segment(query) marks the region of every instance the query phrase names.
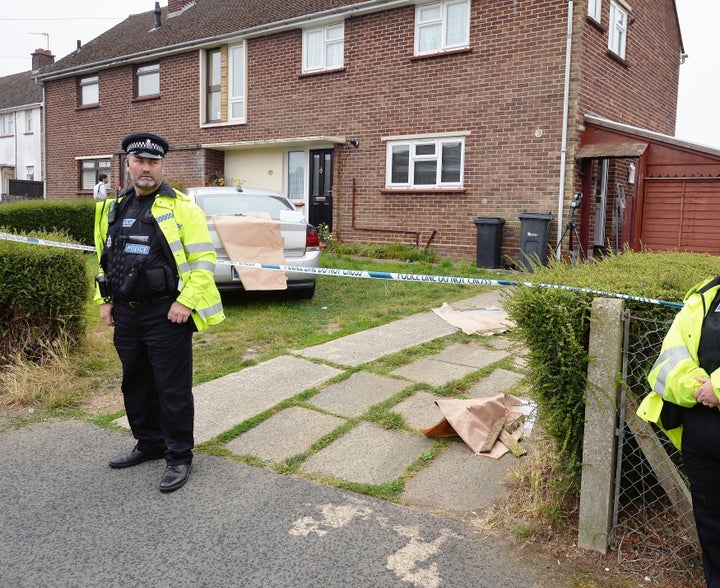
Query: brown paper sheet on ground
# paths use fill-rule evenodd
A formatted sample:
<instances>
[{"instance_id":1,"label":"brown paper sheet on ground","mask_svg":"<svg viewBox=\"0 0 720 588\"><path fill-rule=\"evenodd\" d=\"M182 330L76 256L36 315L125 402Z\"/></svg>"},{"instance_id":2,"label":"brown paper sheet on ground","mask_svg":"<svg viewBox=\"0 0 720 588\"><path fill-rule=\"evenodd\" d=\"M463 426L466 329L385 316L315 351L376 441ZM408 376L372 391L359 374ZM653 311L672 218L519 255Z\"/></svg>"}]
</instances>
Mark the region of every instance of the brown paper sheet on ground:
<instances>
[{"instance_id":1,"label":"brown paper sheet on ground","mask_svg":"<svg viewBox=\"0 0 720 588\"><path fill-rule=\"evenodd\" d=\"M250 262L285 265L284 248L284 240L280 231L280 222L254 215L242 216L217 215L209 217L214 223L216 232L230 260L236 262ZM287 281L284 271L234 266L245 290L287 290Z\"/></svg>"},{"instance_id":2,"label":"brown paper sheet on ground","mask_svg":"<svg viewBox=\"0 0 720 588\"><path fill-rule=\"evenodd\" d=\"M491 307L459 310L444 302L440 308L432 309L435 314L450 324L463 330L464 333L469 335L476 334L490 334L506 332L513 326L513 322L509 320L507 313L501 309L496 307Z\"/></svg>"},{"instance_id":3,"label":"brown paper sheet on ground","mask_svg":"<svg viewBox=\"0 0 720 588\"><path fill-rule=\"evenodd\" d=\"M478 453L478 449L482 446L493 424L498 418L505 417L510 421L520 418L522 414L512 408L521 405L521 400L509 394L501 394L494 397L488 398L464 400L458 399L437 399L435 403L444 416L440 421L431 427L419 430L427 437L449 437L458 436L478 455L489 457L497 460L510 450L500 441L496 441L489 453ZM511 434L518 442L522 435L522 428L519 428Z\"/></svg>"}]
</instances>

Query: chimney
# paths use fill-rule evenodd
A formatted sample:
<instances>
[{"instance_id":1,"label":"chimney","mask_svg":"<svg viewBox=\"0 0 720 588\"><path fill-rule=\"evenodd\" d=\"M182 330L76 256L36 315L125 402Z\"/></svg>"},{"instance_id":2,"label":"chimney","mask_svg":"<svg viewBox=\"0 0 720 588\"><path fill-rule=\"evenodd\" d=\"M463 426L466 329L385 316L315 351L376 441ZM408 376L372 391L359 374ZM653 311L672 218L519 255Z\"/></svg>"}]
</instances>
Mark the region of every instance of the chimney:
<instances>
[{"instance_id":1,"label":"chimney","mask_svg":"<svg viewBox=\"0 0 720 588\"><path fill-rule=\"evenodd\" d=\"M155 3L154 16L155 14L155 24L154 29L158 29L160 28L162 24L161 19L161 13L160 4L157 0Z\"/></svg>"},{"instance_id":2,"label":"chimney","mask_svg":"<svg viewBox=\"0 0 720 588\"><path fill-rule=\"evenodd\" d=\"M55 56L48 50L39 48L32 54L32 71L37 71L41 68L53 64L55 60Z\"/></svg>"}]
</instances>

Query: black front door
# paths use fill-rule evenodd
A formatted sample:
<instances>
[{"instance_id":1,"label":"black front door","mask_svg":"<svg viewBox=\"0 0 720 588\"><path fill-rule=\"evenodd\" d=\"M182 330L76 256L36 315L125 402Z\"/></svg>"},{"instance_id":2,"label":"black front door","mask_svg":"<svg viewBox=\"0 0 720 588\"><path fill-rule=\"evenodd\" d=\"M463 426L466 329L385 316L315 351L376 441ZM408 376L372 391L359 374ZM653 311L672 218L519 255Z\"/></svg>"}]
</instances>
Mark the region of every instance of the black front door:
<instances>
[{"instance_id":1,"label":"black front door","mask_svg":"<svg viewBox=\"0 0 720 588\"><path fill-rule=\"evenodd\" d=\"M309 223L317 227L321 224L327 225L329 231L332 231L332 199L333 177L333 149L310 150L310 178L309 187L310 191L309 204Z\"/></svg>"}]
</instances>

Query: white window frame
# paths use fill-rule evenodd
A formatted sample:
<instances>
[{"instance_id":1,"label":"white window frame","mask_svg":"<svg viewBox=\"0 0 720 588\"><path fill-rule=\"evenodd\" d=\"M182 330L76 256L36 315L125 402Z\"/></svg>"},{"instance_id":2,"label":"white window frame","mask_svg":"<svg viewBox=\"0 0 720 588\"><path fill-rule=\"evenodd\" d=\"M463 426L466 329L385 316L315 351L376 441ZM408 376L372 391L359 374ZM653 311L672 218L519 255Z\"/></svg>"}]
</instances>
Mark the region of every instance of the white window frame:
<instances>
[{"instance_id":1,"label":"white window frame","mask_svg":"<svg viewBox=\"0 0 720 588\"><path fill-rule=\"evenodd\" d=\"M335 70L344 68L344 21L327 25L319 28L307 29L303 31L302 54L302 73L310 73ZM332 61L332 57L339 52L339 60Z\"/></svg>"},{"instance_id":2,"label":"white window frame","mask_svg":"<svg viewBox=\"0 0 720 588\"><path fill-rule=\"evenodd\" d=\"M247 70L247 53L245 41L244 43L228 46L228 121L246 123Z\"/></svg>"},{"instance_id":3,"label":"white window frame","mask_svg":"<svg viewBox=\"0 0 720 588\"><path fill-rule=\"evenodd\" d=\"M625 60L627 35L628 15L628 10L615 0L610 0L610 11L608 37L608 49Z\"/></svg>"},{"instance_id":4,"label":"white window frame","mask_svg":"<svg viewBox=\"0 0 720 588\"><path fill-rule=\"evenodd\" d=\"M34 132L34 118L32 109L25 111L25 133L30 134Z\"/></svg>"},{"instance_id":5,"label":"white window frame","mask_svg":"<svg viewBox=\"0 0 720 588\"><path fill-rule=\"evenodd\" d=\"M151 96L156 96L160 94L160 64L157 62L152 62L137 67L135 72L136 78L137 97L140 98Z\"/></svg>"},{"instance_id":6,"label":"white window frame","mask_svg":"<svg viewBox=\"0 0 720 588\"><path fill-rule=\"evenodd\" d=\"M15 134L15 116L13 112L9 114L1 115L0 118L0 136L11 136Z\"/></svg>"},{"instance_id":7,"label":"white window frame","mask_svg":"<svg viewBox=\"0 0 720 588\"><path fill-rule=\"evenodd\" d=\"M33 165L27 165L26 168L26 177L25 179L29 181L34 181L35 177L35 166Z\"/></svg>"},{"instance_id":8,"label":"white window frame","mask_svg":"<svg viewBox=\"0 0 720 588\"><path fill-rule=\"evenodd\" d=\"M602 8L602 0L588 0L588 16L592 18L599 23L601 22Z\"/></svg>"},{"instance_id":9,"label":"white window frame","mask_svg":"<svg viewBox=\"0 0 720 588\"><path fill-rule=\"evenodd\" d=\"M80 101L80 106L94 105L99 104L99 76L94 75L84 77L79 80Z\"/></svg>"},{"instance_id":10,"label":"white window frame","mask_svg":"<svg viewBox=\"0 0 720 588\"><path fill-rule=\"evenodd\" d=\"M388 140L386 148L386 188L395 189L430 190L437 189L456 189L463 188L465 147L465 136L447 136L445 137L421 137L409 139ZM443 173L442 158L445 145L455 144L459 142L460 150L459 175L457 181L443 181L442 177ZM396 148L408 148L408 160L407 181L393 181L393 155ZM424 184L415 183L415 171L416 165L430 161L436 162L435 176L435 182ZM418 153L418 147L430 147L432 144L435 148L433 153Z\"/></svg>"},{"instance_id":11,"label":"white window frame","mask_svg":"<svg viewBox=\"0 0 720 588\"><path fill-rule=\"evenodd\" d=\"M414 52L415 56L428 55L469 48L471 1L467 0L445 0L440 2L427 3L416 6ZM452 10L465 5L465 21L462 25L462 31L458 39L451 39L450 35L453 29L450 24ZM421 47L422 33L431 30L436 30L438 35L437 44L431 47Z\"/></svg>"}]
</instances>

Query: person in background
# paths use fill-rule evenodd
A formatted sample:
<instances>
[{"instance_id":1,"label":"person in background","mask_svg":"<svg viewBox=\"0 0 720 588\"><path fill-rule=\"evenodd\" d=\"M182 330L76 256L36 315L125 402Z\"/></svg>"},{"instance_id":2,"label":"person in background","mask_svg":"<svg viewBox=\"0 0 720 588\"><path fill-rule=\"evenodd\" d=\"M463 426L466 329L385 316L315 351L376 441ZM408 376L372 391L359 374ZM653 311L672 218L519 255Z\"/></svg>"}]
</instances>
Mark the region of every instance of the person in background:
<instances>
[{"instance_id":1,"label":"person in background","mask_svg":"<svg viewBox=\"0 0 720 588\"><path fill-rule=\"evenodd\" d=\"M122 365L122 390L127 417L137 443L133 448L112 458L109 463L111 468L125 468L165 457L166 467L160 482L160 491L165 493L177 490L187 482L192 468L194 405L192 390L192 333L224 320L222 302L213 278L216 256L203 211L185 195L163 181L163 164L169 145L163 137L149 133L137 133L126 136L121 145L127 153L128 186L117 198L97 203L95 219L95 244L100 264L95 297L104 323L114 329L113 340Z\"/></svg>"},{"instance_id":2,"label":"person in background","mask_svg":"<svg viewBox=\"0 0 720 588\"><path fill-rule=\"evenodd\" d=\"M708 588L720 588L720 501L717 496L720 480L720 276L697 284L686 294L683 308L679 311L663 341L660 353L647 378L653 390L642 402L637 412L638 416L661 427L682 454L690 485L694 516L702 551L704 574Z\"/></svg>"},{"instance_id":3,"label":"person in background","mask_svg":"<svg viewBox=\"0 0 720 588\"><path fill-rule=\"evenodd\" d=\"M93 196L95 200L107 200L107 190L108 178L107 174L99 174L98 180L99 179L98 183L94 187L93 192Z\"/></svg>"}]
</instances>

